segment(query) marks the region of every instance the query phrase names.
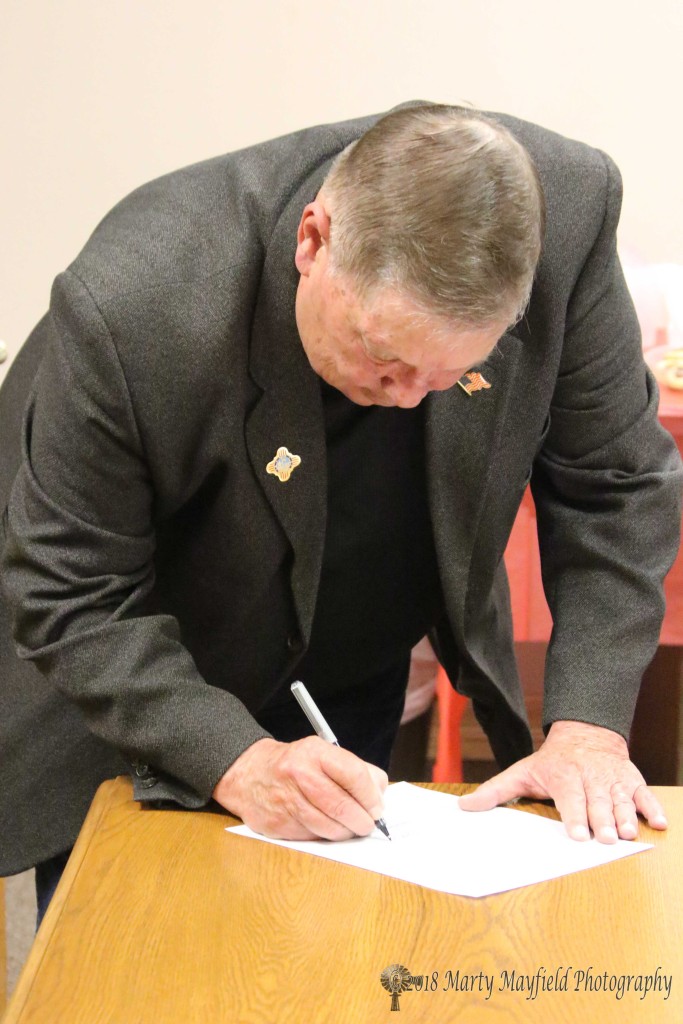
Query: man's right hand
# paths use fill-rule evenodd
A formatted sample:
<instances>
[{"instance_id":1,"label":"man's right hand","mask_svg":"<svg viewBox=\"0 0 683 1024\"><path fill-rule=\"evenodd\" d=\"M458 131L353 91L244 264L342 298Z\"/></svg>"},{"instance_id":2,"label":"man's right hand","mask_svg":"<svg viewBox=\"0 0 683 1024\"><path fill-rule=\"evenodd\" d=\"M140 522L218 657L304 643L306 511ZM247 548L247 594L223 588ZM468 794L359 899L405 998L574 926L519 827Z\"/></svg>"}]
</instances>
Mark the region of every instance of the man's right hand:
<instances>
[{"instance_id":1,"label":"man's right hand","mask_svg":"<svg viewBox=\"0 0 683 1024\"><path fill-rule=\"evenodd\" d=\"M315 735L289 744L269 738L261 739L251 745L237 758L215 786L212 796L225 809L238 816L253 830L269 837L299 840L321 838L340 840L370 833L383 812L382 795L388 783L387 775L383 770L362 760L350 752L328 743Z\"/></svg>"}]
</instances>

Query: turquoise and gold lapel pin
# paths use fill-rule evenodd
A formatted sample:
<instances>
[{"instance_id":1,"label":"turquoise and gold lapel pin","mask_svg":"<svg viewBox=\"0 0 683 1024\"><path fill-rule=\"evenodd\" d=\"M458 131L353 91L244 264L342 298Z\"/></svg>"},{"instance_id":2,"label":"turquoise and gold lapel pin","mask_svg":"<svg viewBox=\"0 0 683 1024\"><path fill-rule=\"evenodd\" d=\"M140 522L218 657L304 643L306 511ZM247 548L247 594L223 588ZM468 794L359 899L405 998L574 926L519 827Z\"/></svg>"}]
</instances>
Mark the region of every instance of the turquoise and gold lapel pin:
<instances>
[{"instance_id":1,"label":"turquoise and gold lapel pin","mask_svg":"<svg viewBox=\"0 0 683 1024\"><path fill-rule=\"evenodd\" d=\"M301 464L301 460L300 456L290 453L286 446L279 447L273 460L267 464L266 469L268 474L276 475L281 482L288 481L293 471Z\"/></svg>"},{"instance_id":2,"label":"turquoise and gold lapel pin","mask_svg":"<svg viewBox=\"0 0 683 1024\"><path fill-rule=\"evenodd\" d=\"M491 384L478 372L468 372L456 382L471 397L474 392L491 388Z\"/></svg>"}]
</instances>

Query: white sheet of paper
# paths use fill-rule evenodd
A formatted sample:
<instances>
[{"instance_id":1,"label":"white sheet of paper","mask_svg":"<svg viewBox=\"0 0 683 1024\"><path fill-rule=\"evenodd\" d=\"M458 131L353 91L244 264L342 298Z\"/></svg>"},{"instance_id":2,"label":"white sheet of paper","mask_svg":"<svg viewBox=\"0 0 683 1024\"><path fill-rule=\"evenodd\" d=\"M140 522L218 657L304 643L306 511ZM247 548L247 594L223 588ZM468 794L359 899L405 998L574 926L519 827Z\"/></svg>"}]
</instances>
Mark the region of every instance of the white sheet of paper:
<instances>
[{"instance_id":1,"label":"white sheet of paper","mask_svg":"<svg viewBox=\"0 0 683 1024\"><path fill-rule=\"evenodd\" d=\"M386 789L384 819L392 837L391 842L377 830L368 836L337 842L322 840L300 841L270 839L254 832L245 825L228 828L228 832L365 869L448 893L479 897L520 887L600 865L652 848L652 844L620 840L610 846L596 841L578 842L568 838L563 823L506 808L497 808L484 812L467 812L460 809L458 797L400 782Z\"/></svg>"}]
</instances>

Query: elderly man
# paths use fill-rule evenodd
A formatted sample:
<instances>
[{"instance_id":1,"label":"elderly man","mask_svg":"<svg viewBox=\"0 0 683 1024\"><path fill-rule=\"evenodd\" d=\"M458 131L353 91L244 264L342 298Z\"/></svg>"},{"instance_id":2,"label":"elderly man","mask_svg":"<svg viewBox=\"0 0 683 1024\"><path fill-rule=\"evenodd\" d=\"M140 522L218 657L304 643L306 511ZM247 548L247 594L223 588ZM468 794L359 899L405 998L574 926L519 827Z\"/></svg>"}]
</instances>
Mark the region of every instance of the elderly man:
<instances>
[{"instance_id":1,"label":"elderly man","mask_svg":"<svg viewBox=\"0 0 683 1024\"><path fill-rule=\"evenodd\" d=\"M2 871L13 872L40 861L39 887L47 865L62 863L100 780L130 769L137 799L159 806L204 807L212 797L260 832L289 838L367 834L381 814L389 752L401 716L411 647L428 632L453 683L471 698L503 772L462 803L475 811L522 794L554 799L573 838L634 838L637 812L664 829L664 813L628 756L627 740L642 672L653 654L663 610L661 582L676 553L681 476L675 447L656 421L656 388L642 361L638 327L614 249L621 194L618 170L605 154L508 116L440 105L409 104L385 116L313 128L182 170L141 187L106 216L73 264L55 280L50 307L16 361L2 395L4 537L1 572L18 658L3 625ZM515 665L503 550L528 479L536 500L545 586L555 625L547 663L543 747L533 754ZM296 677L305 681L341 741L338 749L313 736L288 690Z\"/></svg>"}]
</instances>

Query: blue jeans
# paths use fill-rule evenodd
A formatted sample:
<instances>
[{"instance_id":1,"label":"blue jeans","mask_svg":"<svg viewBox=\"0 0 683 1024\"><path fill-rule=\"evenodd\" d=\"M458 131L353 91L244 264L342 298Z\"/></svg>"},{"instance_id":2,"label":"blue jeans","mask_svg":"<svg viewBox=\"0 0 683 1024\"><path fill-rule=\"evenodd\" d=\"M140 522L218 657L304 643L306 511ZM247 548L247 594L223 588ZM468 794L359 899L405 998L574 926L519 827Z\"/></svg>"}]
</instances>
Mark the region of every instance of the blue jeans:
<instances>
[{"instance_id":1,"label":"blue jeans","mask_svg":"<svg viewBox=\"0 0 683 1024\"><path fill-rule=\"evenodd\" d=\"M36 865L35 870L35 880L37 904L37 917L36 930L38 930L68 860L71 850L70 849Z\"/></svg>"}]
</instances>

